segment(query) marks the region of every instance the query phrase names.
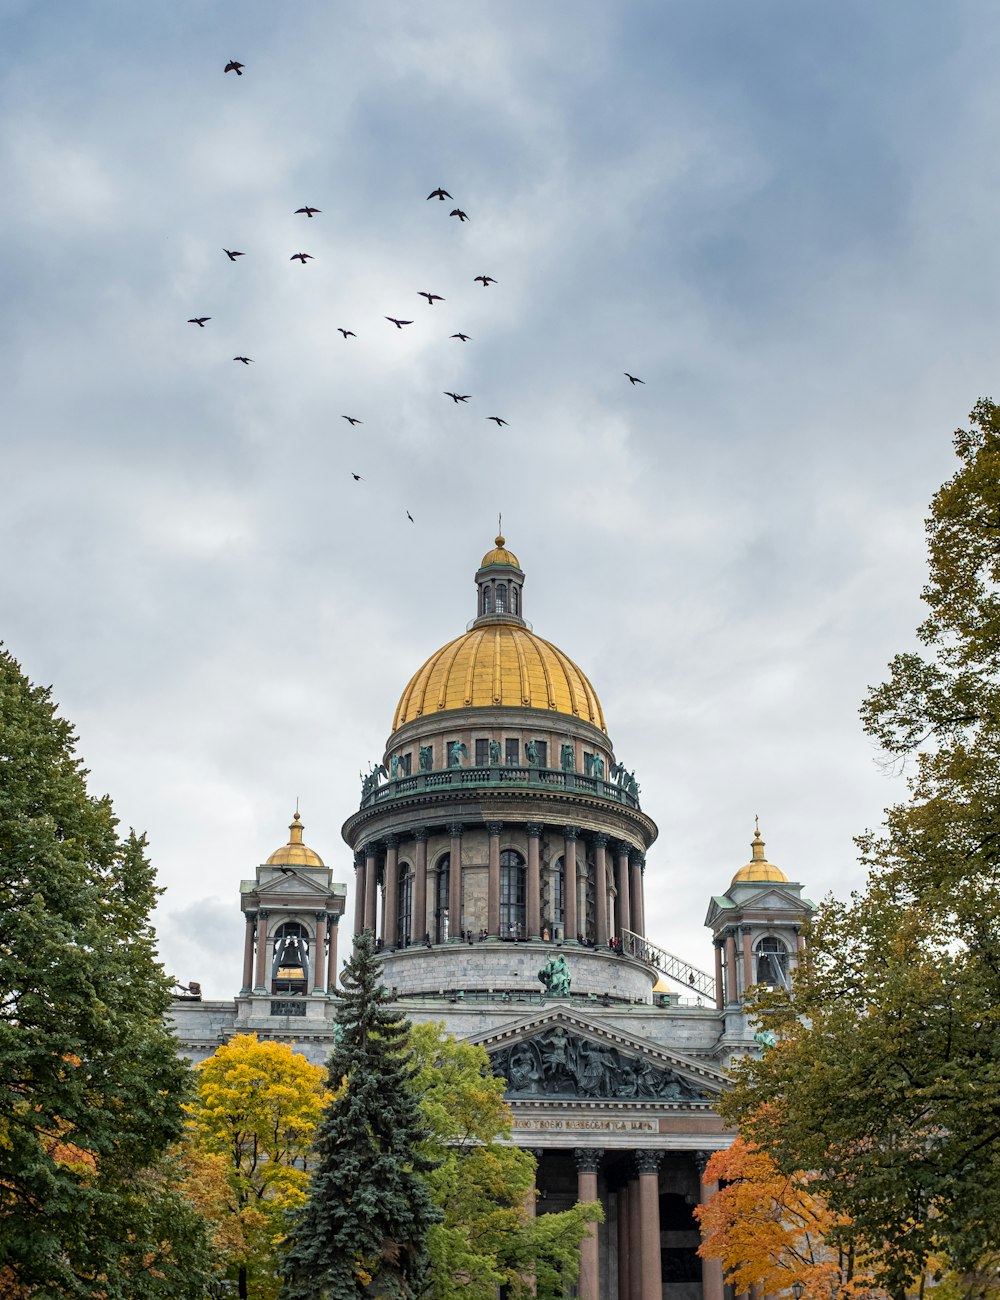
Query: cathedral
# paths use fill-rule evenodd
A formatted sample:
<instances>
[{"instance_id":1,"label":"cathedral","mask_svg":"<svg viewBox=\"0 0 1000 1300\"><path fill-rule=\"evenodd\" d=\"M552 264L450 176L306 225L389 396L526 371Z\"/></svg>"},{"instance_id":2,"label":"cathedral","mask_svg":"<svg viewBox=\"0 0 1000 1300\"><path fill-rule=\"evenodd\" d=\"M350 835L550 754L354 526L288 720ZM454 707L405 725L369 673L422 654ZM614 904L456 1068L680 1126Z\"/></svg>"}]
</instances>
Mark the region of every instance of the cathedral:
<instances>
[{"instance_id":1,"label":"cathedral","mask_svg":"<svg viewBox=\"0 0 1000 1300\"><path fill-rule=\"evenodd\" d=\"M707 905L714 955L703 971L664 951L646 929L647 858L658 829L641 807L636 777L618 762L597 692L572 658L536 634L525 617L523 569L500 535L475 572L475 614L464 631L430 656L405 686L397 704L382 763L363 778L360 805L342 828L353 857L354 883L349 890L305 840L297 811L287 840L239 886L246 926L240 991L231 1002L177 998L173 1021L184 1054L197 1063L236 1032L289 1041L312 1061L323 1063L333 1041L340 918L375 933L392 1003L413 1021L443 1022L450 1033L483 1046L507 1086L516 1143L538 1158L536 1213L565 1209L578 1200L601 1200L606 1218L583 1243L578 1294L586 1300L725 1300L721 1266L699 1258L693 1206L714 1191L700 1179L710 1153L732 1141L713 1107L732 1058L759 1049L742 1003L750 985L784 983L796 963L812 903L767 857L758 826L750 860Z\"/></svg>"}]
</instances>

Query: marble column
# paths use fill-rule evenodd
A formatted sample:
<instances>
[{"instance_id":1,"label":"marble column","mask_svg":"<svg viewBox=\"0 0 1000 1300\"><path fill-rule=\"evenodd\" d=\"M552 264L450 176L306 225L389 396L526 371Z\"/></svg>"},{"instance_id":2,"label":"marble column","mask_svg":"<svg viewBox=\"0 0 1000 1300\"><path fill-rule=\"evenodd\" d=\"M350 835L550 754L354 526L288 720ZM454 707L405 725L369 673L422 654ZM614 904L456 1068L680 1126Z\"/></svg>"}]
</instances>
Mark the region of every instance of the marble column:
<instances>
[{"instance_id":1,"label":"marble column","mask_svg":"<svg viewBox=\"0 0 1000 1300\"><path fill-rule=\"evenodd\" d=\"M318 910L315 914L315 943L312 958L312 968L313 995L322 996L326 990L327 964L324 945L327 935L327 913Z\"/></svg>"},{"instance_id":2,"label":"marble column","mask_svg":"<svg viewBox=\"0 0 1000 1300\"><path fill-rule=\"evenodd\" d=\"M356 879L353 925L353 932L356 937L364 928L365 908L365 884L366 880L364 855L356 854L354 864Z\"/></svg>"},{"instance_id":3,"label":"marble column","mask_svg":"<svg viewBox=\"0 0 1000 1300\"><path fill-rule=\"evenodd\" d=\"M715 956L716 1002L717 1009L722 1010L725 1004L723 977L723 939L716 936L714 940Z\"/></svg>"},{"instance_id":4,"label":"marble column","mask_svg":"<svg viewBox=\"0 0 1000 1300\"><path fill-rule=\"evenodd\" d=\"M642 1259L641 1250L642 1235L641 1228L639 1181L637 1176L629 1181L628 1188L629 1220L629 1251L628 1262L629 1300L641 1300L641 1285L642 1281L641 1266Z\"/></svg>"},{"instance_id":5,"label":"marble column","mask_svg":"<svg viewBox=\"0 0 1000 1300\"><path fill-rule=\"evenodd\" d=\"M596 942L599 947L606 947L609 939L608 912L608 895L606 853L606 848L609 836L599 832L593 838L595 857L596 905L595 910Z\"/></svg>"},{"instance_id":6,"label":"marble column","mask_svg":"<svg viewBox=\"0 0 1000 1300\"><path fill-rule=\"evenodd\" d=\"M328 917L328 952L327 975L327 992L335 992L337 980L339 915L333 914Z\"/></svg>"},{"instance_id":7,"label":"marble column","mask_svg":"<svg viewBox=\"0 0 1000 1300\"><path fill-rule=\"evenodd\" d=\"M243 970L243 986L240 990L241 994L250 994L252 987L253 971L254 938L257 916L255 912L247 912L246 917L246 923Z\"/></svg>"},{"instance_id":8,"label":"marble column","mask_svg":"<svg viewBox=\"0 0 1000 1300\"><path fill-rule=\"evenodd\" d=\"M579 931L577 911L577 840L581 828L567 825L564 829L564 937L568 940L575 940Z\"/></svg>"},{"instance_id":9,"label":"marble column","mask_svg":"<svg viewBox=\"0 0 1000 1300\"><path fill-rule=\"evenodd\" d=\"M703 1300L724 1300L725 1290L722 1262L718 1259L702 1258L701 1263ZM699 1198L702 1205L718 1192L718 1182L714 1181L707 1184L703 1182L705 1170L712 1153L708 1151L698 1151L694 1153L695 1166L698 1172Z\"/></svg>"},{"instance_id":10,"label":"marble column","mask_svg":"<svg viewBox=\"0 0 1000 1300\"><path fill-rule=\"evenodd\" d=\"M430 929L427 918L427 851L428 831L424 828L419 828L414 832L415 846L415 870L413 904L413 926L412 943L421 943Z\"/></svg>"},{"instance_id":11,"label":"marble column","mask_svg":"<svg viewBox=\"0 0 1000 1300\"><path fill-rule=\"evenodd\" d=\"M616 1199L617 1259L617 1300L630 1300L629 1275L629 1255L630 1251L629 1230L629 1189L627 1184L619 1188Z\"/></svg>"},{"instance_id":12,"label":"marble column","mask_svg":"<svg viewBox=\"0 0 1000 1300\"><path fill-rule=\"evenodd\" d=\"M486 824L489 837L488 854L487 905L487 931L490 936L500 935L500 838L503 828L503 823L499 821L491 821Z\"/></svg>"},{"instance_id":13,"label":"marble column","mask_svg":"<svg viewBox=\"0 0 1000 1300\"><path fill-rule=\"evenodd\" d=\"M398 945L398 836L391 834L385 838L386 853L384 875L384 913L383 940L386 948L393 949Z\"/></svg>"},{"instance_id":14,"label":"marble column","mask_svg":"<svg viewBox=\"0 0 1000 1300\"><path fill-rule=\"evenodd\" d=\"M592 1222L580 1246L581 1262L578 1289L580 1300L600 1300L600 1263L597 1224ZM597 1173L603 1153L603 1149L575 1148L574 1153L578 1175L577 1201L590 1202L598 1200Z\"/></svg>"},{"instance_id":15,"label":"marble column","mask_svg":"<svg viewBox=\"0 0 1000 1300\"><path fill-rule=\"evenodd\" d=\"M641 1258L640 1263L641 1285L640 1294L641 1300L662 1300L661 1261L658 1171L661 1156L660 1152L647 1150L636 1152L636 1163L639 1176L639 1215L641 1223Z\"/></svg>"},{"instance_id":16,"label":"marble column","mask_svg":"<svg viewBox=\"0 0 1000 1300\"><path fill-rule=\"evenodd\" d=\"M640 853L633 850L629 855L630 867L630 895L632 931L645 938L643 884L643 873L644 859Z\"/></svg>"},{"instance_id":17,"label":"marble column","mask_svg":"<svg viewBox=\"0 0 1000 1300\"><path fill-rule=\"evenodd\" d=\"M748 925L741 925L740 932L742 941L743 989L744 995L754 982L753 973L753 963L751 943L752 928Z\"/></svg>"},{"instance_id":18,"label":"marble column","mask_svg":"<svg viewBox=\"0 0 1000 1300\"><path fill-rule=\"evenodd\" d=\"M451 839L449 866L449 901L448 934L449 942L461 942L462 930L464 926L462 915L462 846L463 824L454 822L448 828Z\"/></svg>"},{"instance_id":19,"label":"marble column","mask_svg":"<svg viewBox=\"0 0 1000 1300\"><path fill-rule=\"evenodd\" d=\"M266 974L265 967L267 948L267 923L268 911L259 908L257 915L257 927L256 944L257 948L256 963L255 985L254 992L267 993L267 988L265 981Z\"/></svg>"},{"instance_id":20,"label":"marble column","mask_svg":"<svg viewBox=\"0 0 1000 1300\"><path fill-rule=\"evenodd\" d=\"M374 937L376 932L377 918L377 849L375 841L365 846L365 913L364 928L369 929Z\"/></svg>"},{"instance_id":21,"label":"marble column","mask_svg":"<svg viewBox=\"0 0 1000 1300\"><path fill-rule=\"evenodd\" d=\"M629 880L629 845L625 842L619 841L616 847L617 859L618 926L618 933L632 929Z\"/></svg>"},{"instance_id":22,"label":"marble column","mask_svg":"<svg viewBox=\"0 0 1000 1300\"><path fill-rule=\"evenodd\" d=\"M527 847L526 892L526 938L539 938L541 925L540 839L543 829L542 823L527 823L525 829L528 838Z\"/></svg>"},{"instance_id":23,"label":"marble column","mask_svg":"<svg viewBox=\"0 0 1000 1300\"><path fill-rule=\"evenodd\" d=\"M734 929L728 929L725 934L726 952L726 1000L727 1006L738 1002L737 971L736 964L736 937Z\"/></svg>"}]
</instances>

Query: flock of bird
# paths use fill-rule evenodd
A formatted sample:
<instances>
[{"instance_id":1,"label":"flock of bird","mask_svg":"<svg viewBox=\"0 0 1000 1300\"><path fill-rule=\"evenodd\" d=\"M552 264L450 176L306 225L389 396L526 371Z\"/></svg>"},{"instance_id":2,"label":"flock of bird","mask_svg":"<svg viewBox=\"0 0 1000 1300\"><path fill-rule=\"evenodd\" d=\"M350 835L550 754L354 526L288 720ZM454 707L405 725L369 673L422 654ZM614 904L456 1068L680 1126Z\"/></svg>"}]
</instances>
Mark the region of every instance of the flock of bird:
<instances>
[{"instance_id":1,"label":"flock of bird","mask_svg":"<svg viewBox=\"0 0 1000 1300\"><path fill-rule=\"evenodd\" d=\"M322 209L309 205L294 209L293 215L299 215L311 220L322 213ZM453 196L440 185L427 195L427 200L454 201ZM426 300L428 307L445 300L442 295L422 289L417 295ZM224 73L233 72L241 78L246 65L231 58L225 65ZM454 404L464 404L470 401L472 395L445 390L443 395L452 399ZM384 319L400 330L415 323L413 319L404 319L386 315ZM247 254L243 250L223 248L223 252L232 264ZM302 266L314 259L312 254L300 251L292 254L289 261L298 261ZM460 224L470 220L467 212L457 206L450 210L449 216L457 218ZM494 277L481 273L473 279L485 288L498 283ZM203 329L213 317L197 316L188 319L188 323ZM337 327L345 342L351 338L357 338L355 331L345 327ZM508 421L496 414L484 418L497 424L498 429L507 426ZM463 332L455 332L449 338L465 343L471 340L471 336ZM245 355L236 355L233 361L247 366L254 363L254 359ZM632 386L646 382L628 372L623 372ZM354 427L363 423L358 417L346 415L341 417ZM365 482L364 476L352 471L351 476L355 482ZM416 522L408 509L405 514L411 523Z\"/></svg>"}]
</instances>

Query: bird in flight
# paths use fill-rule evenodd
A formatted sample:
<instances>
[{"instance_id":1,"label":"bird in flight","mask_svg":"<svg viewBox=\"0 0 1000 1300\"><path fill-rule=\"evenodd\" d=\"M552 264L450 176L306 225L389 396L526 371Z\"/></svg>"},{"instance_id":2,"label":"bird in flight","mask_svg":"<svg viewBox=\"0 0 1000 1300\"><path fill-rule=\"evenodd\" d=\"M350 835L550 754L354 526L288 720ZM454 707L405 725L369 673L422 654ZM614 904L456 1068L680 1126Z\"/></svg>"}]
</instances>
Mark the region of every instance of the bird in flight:
<instances>
[{"instance_id":1,"label":"bird in flight","mask_svg":"<svg viewBox=\"0 0 1000 1300\"><path fill-rule=\"evenodd\" d=\"M245 65L235 60L230 60L226 65L224 69L225 74L235 70L237 76L242 76L242 71Z\"/></svg>"},{"instance_id":2,"label":"bird in flight","mask_svg":"<svg viewBox=\"0 0 1000 1300\"><path fill-rule=\"evenodd\" d=\"M387 316L384 318L393 323L399 329L414 322L407 320L402 320Z\"/></svg>"},{"instance_id":3,"label":"bird in flight","mask_svg":"<svg viewBox=\"0 0 1000 1300\"><path fill-rule=\"evenodd\" d=\"M357 337L353 331L339 327L338 328L338 332L340 332L345 340L349 337Z\"/></svg>"},{"instance_id":4,"label":"bird in flight","mask_svg":"<svg viewBox=\"0 0 1000 1300\"><path fill-rule=\"evenodd\" d=\"M474 282L482 283L484 287L488 287L489 284L496 284L497 282L494 278L486 275L481 275L474 278Z\"/></svg>"},{"instance_id":5,"label":"bird in flight","mask_svg":"<svg viewBox=\"0 0 1000 1300\"><path fill-rule=\"evenodd\" d=\"M428 200L436 198L443 202L445 198L451 199L452 197L449 192L439 187L430 193L427 197Z\"/></svg>"},{"instance_id":6,"label":"bird in flight","mask_svg":"<svg viewBox=\"0 0 1000 1300\"><path fill-rule=\"evenodd\" d=\"M359 424L364 423L358 418L344 415L343 417L352 427Z\"/></svg>"},{"instance_id":7,"label":"bird in flight","mask_svg":"<svg viewBox=\"0 0 1000 1300\"><path fill-rule=\"evenodd\" d=\"M469 341L471 336L469 336L463 333L459 332L449 336L454 339L458 339L464 342Z\"/></svg>"},{"instance_id":8,"label":"bird in flight","mask_svg":"<svg viewBox=\"0 0 1000 1300\"><path fill-rule=\"evenodd\" d=\"M230 261L235 261L239 257L245 255L243 252L233 250L223 249Z\"/></svg>"},{"instance_id":9,"label":"bird in flight","mask_svg":"<svg viewBox=\"0 0 1000 1300\"><path fill-rule=\"evenodd\" d=\"M452 398L455 403L468 401L471 395L462 395L445 390L444 394Z\"/></svg>"},{"instance_id":10,"label":"bird in flight","mask_svg":"<svg viewBox=\"0 0 1000 1300\"><path fill-rule=\"evenodd\" d=\"M505 426L509 423L500 417L494 416L486 417L486 418L495 422L499 428L501 426Z\"/></svg>"},{"instance_id":11,"label":"bird in flight","mask_svg":"<svg viewBox=\"0 0 1000 1300\"><path fill-rule=\"evenodd\" d=\"M414 523L415 521L411 513L407 509L406 513L407 517L411 523Z\"/></svg>"},{"instance_id":12,"label":"bird in flight","mask_svg":"<svg viewBox=\"0 0 1000 1300\"><path fill-rule=\"evenodd\" d=\"M434 301L444 301L443 296L425 291L418 291L419 296L427 298L428 304L432 306Z\"/></svg>"},{"instance_id":13,"label":"bird in flight","mask_svg":"<svg viewBox=\"0 0 1000 1300\"><path fill-rule=\"evenodd\" d=\"M190 318L186 323L194 323L203 329L206 322L212 318L209 317L202 317L198 318Z\"/></svg>"},{"instance_id":14,"label":"bird in flight","mask_svg":"<svg viewBox=\"0 0 1000 1300\"><path fill-rule=\"evenodd\" d=\"M245 365L251 364L252 359L246 356L237 356L232 359L235 361L241 362Z\"/></svg>"},{"instance_id":15,"label":"bird in flight","mask_svg":"<svg viewBox=\"0 0 1000 1300\"><path fill-rule=\"evenodd\" d=\"M305 206L295 210L295 215L302 214L306 215L310 219L316 214L322 211L314 207L309 206Z\"/></svg>"},{"instance_id":16,"label":"bird in flight","mask_svg":"<svg viewBox=\"0 0 1000 1300\"><path fill-rule=\"evenodd\" d=\"M632 375L628 372L623 372L633 386L637 383L644 384L645 381L637 377Z\"/></svg>"},{"instance_id":17,"label":"bird in flight","mask_svg":"<svg viewBox=\"0 0 1000 1300\"><path fill-rule=\"evenodd\" d=\"M459 208L455 208L448 214L451 216L457 216L462 223L469 220L467 213Z\"/></svg>"},{"instance_id":18,"label":"bird in flight","mask_svg":"<svg viewBox=\"0 0 1000 1300\"><path fill-rule=\"evenodd\" d=\"M362 476L356 473L352 472L352 478L356 481L364 481Z\"/></svg>"},{"instance_id":19,"label":"bird in flight","mask_svg":"<svg viewBox=\"0 0 1000 1300\"><path fill-rule=\"evenodd\" d=\"M300 252L291 256L290 260L300 260L301 264L304 266L307 260L314 260L312 255Z\"/></svg>"}]
</instances>

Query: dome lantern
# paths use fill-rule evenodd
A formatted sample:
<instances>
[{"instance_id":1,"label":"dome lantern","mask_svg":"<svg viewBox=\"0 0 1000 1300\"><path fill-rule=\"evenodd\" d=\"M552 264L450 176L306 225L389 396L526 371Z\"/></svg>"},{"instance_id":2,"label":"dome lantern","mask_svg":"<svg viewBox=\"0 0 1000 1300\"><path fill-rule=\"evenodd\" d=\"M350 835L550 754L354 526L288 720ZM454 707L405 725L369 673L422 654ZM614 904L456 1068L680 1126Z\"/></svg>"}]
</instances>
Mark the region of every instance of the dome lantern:
<instances>
[{"instance_id":1,"label":"dome lantern","mask_svg":"<svg viewBox=\"0 0 1000 1300\"><path fill-rule=\"evenodd\" d=\"M527 626L523 617L523 593L524 573L515 554L506 547L506 539L498 529L494 547L484 555L475 577L477 589L477 611L472 627L501 622Z\"/></svg>"},{"instance_id":2,"label":"dome lantern","mask_svg":"<svg viewBox=\"0 0 1000 1300\"><path fill-rule=\"evenodd\" d=\"M267 858L265 865L278 866L302 866L323 867L324 863L320 855L303 843L303 827L299 813L296 809L289 827L290 834L288 843L280 847Z\"/></svg>"},{"instance_id":3,"label":"dome lantern","mask_svg":"<svg viewBox=\"0 0 1000 1300\"><path fill-rule=\"evenodd\" d=\"M751 843L752 851L751 861L737 871L733 877L732 884L747 882L787 882L788 878L782 870L767 860L764 853L765 843L760 835L759 818L755 816L755 834Z\"/></svg>"}]
</instances>

